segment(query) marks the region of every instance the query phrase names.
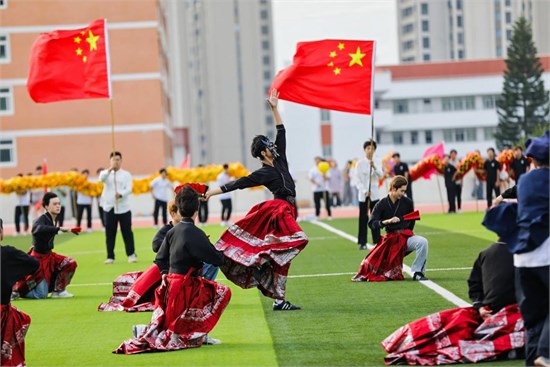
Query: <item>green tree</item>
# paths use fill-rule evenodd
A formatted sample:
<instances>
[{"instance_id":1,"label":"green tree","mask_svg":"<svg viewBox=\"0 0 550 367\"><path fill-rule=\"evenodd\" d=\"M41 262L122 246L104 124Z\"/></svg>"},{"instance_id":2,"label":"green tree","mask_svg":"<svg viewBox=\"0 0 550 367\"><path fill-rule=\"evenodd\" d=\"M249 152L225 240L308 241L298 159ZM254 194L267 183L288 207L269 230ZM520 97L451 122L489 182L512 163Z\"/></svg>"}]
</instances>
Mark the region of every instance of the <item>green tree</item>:
<instances>
[{"instance_id":1,"label":"green tree","mask_svg":"<svg viewBox=\"0 0 550 367\"><path fill-rule=\"evenodd\" d=\"M499 122L495 136L498 149L510 148L517 142L548 126L550 119L550 100L549 91L545 90L544 83L542 76L543 70L541 62L536 56L537 50L532 37L531 26L524 17L520 17L514 24L512 39L507 51L506 68L504 72L504 82L502 94L497 102L497 112L499 116Z\"/></svg>"}]
</instances>

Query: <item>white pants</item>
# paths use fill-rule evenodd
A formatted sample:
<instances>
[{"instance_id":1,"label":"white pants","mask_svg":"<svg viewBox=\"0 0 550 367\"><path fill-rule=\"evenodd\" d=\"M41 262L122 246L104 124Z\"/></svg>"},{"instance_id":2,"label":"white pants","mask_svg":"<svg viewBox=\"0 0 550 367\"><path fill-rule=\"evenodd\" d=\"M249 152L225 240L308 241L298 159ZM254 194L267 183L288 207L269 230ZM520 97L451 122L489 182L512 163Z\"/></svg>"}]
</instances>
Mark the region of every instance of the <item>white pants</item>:
<instances>
[{"instance_id":1,"label":"white pants","mask_svg":"<svg viewBox=\"0 0 550 367\"><path fill-rule=\"evenodd\" d=\"M417 235L413 235L407 239L407 256L410 252L415 251L416 253L416 258L411 266L411 270L414 274L416 272L420 272L424 273L426 268L426 264L428 253L428 242L426 238Z\"/></svg>"}]
</instances>

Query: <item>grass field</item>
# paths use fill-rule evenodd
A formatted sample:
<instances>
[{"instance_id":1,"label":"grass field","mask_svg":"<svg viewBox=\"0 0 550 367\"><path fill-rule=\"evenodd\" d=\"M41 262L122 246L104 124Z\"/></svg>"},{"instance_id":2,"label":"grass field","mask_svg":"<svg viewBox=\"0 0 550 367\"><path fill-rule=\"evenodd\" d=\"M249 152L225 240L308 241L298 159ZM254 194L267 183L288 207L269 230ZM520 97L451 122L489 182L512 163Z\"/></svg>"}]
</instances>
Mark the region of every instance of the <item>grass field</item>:
<instances>
[{"instance_id":1,"label":"grass field","mask_svg":"<svg viewBox=\"0 0 550 367\"><path fill-rule=\"evenodd\" d=\"M122 272L146 269L154 258L150 243L155 230L142 228L134 230L139 263L127 264L120 235L117 241L117 261L111 267L103 264L105 256L104 232L84 233L77 237L67 234L57 236L56 252L76 258L79 266L68 290L76 296L72 299L16 300L14 305L30 315L32 322L26 340L27 365L32 366L374 366L383 365L384 351L379 344L386 336L405 323L428 314L455 306L419 282L410 281L375 283L353 283L350 279L367 252L358 251L356 244L313 223L303 222L302 227L310 238L309 246L293 261L287 286L287 298L304 309L294 312L271 312L271 300L261 296L257 290L242 290L230 283L234 296L211 336L222 339L223 344L182 351L128 356L111 353L123 340L131 336L131 325L149 322L151 313L97 313L97 305L108 300L112 291L111 281ZM479 252L495 240L495 235L481 227L482 213L465 213L453 216L427 213L417 225L414 232L429 239L428 278L464 300L468 300L466 280L471 266ZM357 219L336 219L325 224L355 236ZM30 237L6 237L4 243L26 250L30 245ZM223 227L211 225L202 228L214 239L220 235ZM484 365L520 366L522 361L484 363ZM409 265L413 262L413 254L404 261ZM218 281L228 284L221 272Z\"/></svg>"}]
</instances>

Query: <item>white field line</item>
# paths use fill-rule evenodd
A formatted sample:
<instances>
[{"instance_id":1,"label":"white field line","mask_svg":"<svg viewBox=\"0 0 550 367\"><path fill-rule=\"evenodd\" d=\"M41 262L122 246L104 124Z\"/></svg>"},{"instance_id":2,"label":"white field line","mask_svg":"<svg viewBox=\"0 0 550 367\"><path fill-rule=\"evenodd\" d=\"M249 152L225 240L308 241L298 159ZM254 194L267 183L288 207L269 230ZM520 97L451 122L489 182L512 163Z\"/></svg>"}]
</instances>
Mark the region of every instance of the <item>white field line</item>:
<instances>
[{"instance_id":1,"label":"white field line","mask_svg":"<svg viewBox=\"0 0 550 367\"><path fill-rule=\"evenodd\" d=\"M419 283L431 289L445 299L459 307L468 307L472 305L457 296L446 289L440 286L432 281L428 280L426 281L419 281ZM311 221L311 223L319 226L327 230L351 241L357 244L357 238L333 227L325 223L317 221ZM403 263L403 271L409 275L412 279L412 275L410 267ZM369 249L373 249L373 246L369 244Z\"/></svg>"}]
</instances>

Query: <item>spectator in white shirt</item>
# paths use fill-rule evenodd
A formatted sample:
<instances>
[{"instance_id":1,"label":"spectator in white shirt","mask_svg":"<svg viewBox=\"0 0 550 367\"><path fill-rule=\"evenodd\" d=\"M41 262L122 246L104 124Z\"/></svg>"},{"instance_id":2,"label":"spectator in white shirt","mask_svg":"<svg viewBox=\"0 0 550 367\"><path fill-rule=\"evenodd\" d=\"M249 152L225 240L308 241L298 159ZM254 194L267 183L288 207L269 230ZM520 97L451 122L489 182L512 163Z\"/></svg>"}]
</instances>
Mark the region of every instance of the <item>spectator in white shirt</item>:
<instances>
[{"instance_id":1,"label":"spectator in white shirt","mask_svg":"<svg viewBox=\"0 0 550 367\"><path fill-rule=\"evenodd\" d=\"M158 219L159 211L162 210L162 215L163 225L167 225L167 204L170 198L169 193L173 192L172 191L172 186L171 182L167 178L167 170L163 168L159 170L160 176L156 177L149 185L152 190L152 195L155 201L154 207L154 211L153 216L155 228L158 228Z\"/></svg>"},{"instance_id":2,"label":"spectator in white shirt","mask_svg":"<svg viewBox=\"0 0 550 367\"><path fill-rule=\"evenodd\" d=\"M86 195L78 191L76 196L77 212L77 227L80 227L84 211L86 211L87 219L87 231L92 233L92 204L93 200L91 196ZM81 173L87 180L89 175L89 169L84 169Z\"/></svg>"},{"instance_id":3,"label":"spectator in white shirt","mask_svg":"<svg viewBox=\"0 0 550 367\"><path fill-rule=\"evenodd\" d=\"M381 162L373 160L375 151L377 146L375 141L369 140L364 143L363 148L366 156L357 162L356 169L356 183L358 191L359 209L359 218L358 239L359 249L363 250L367 248L367 226L369 218L369 211L371 214L373 209L380 199L380 194L378 185L378 181L383 175ZM373 243L376 244L380 238L380 229L371 229Z\"/></svg>"},{"instance_id":4,"label":"spectator in white shirt","mask_svg":"<svg viewBox=\"0 0 550 367\"><path fill-rule=\"evenodd\" d=\"M320 215L321 199L324 199L325 205L329 221L332 217L331 215L330 196L328 190L328 177L321 172L318 167L319 163L324 162L324 160L320 157L314 157L315 164L310 170L308 176L309 179L312 184L312 188L315 207L315 215L317 220Z\"/></svg>"},{"instance_id":5,"label":"spectator in white shirt","mask_svg":"<svg viewBox=\"0 0 550 367\"><path fill-rule=\"evenodd\" d=\"M105 230L106 236L107 258L104 264L113 264L115 259L114 249L115 245L118 223L120 226L125 246L126 253L128 257L128 262L137 262L137 257L135 253L134 238L132 230L132 215L129 202L129 197L132 192L132 175L127 171L121 169L122 160L122 156L120 152L115 151L110 154L110 167L100 172L99 179L104 185L101 198L101 202L104 212Z\"/></svg>"},{"instance_id":6,"label":"spectator in white shirt","mask_svg":"<svg viewBox=\"0 0 550 367\"><path fill-rule=\"evenodd\" d=\"M226 192L219 195L220 201L222 206L221 219L221 226L229 226L230 224L229 220L231 215L232 209L232 205L231 192ZM223 170L217 177L217 184L219 188L223 186L231 181L231 177L229 174L229 167L226 162L223 166Z\"/></svg>"},{"instance_id":7,"label":"spectator in white shirt","mask_svg":"<svg viewBox=\"0 0 550 367\"><path fill-rule=\"evenodd\" d=\"M24 232L28 232L29 228L29 213L30 199L31 193L28 189L23 191L16 192L17 200L17 204L15 207L15 215L14 220L16 231L16 235L19 235L21 230L20 226L21 218L22 217L24 225ZM16 176L20 177L24 177L22 173L21 173Z\"/></svg>"}]
</instances>

